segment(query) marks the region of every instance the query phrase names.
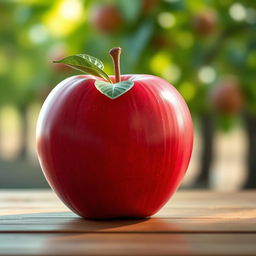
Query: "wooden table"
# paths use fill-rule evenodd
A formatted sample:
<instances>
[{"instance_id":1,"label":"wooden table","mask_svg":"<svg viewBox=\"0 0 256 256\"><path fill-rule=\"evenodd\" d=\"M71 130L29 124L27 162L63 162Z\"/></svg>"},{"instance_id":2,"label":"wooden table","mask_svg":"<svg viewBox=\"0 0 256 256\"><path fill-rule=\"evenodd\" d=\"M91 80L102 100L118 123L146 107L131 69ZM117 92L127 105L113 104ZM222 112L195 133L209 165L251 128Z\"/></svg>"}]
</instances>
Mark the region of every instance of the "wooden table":
<instances>
[{"instance_id":1,"label":"wooden table","mask_svg":"<svg viewBox=\"0 0 256 256\"><path fill-rule=\"evenodd\" d=\"M256 191L237 192L231 193L199 191L185 191L177 192L170 202L156 215L151 218L139 220L93 221L83 220L71 212L61 203L51 191L37 191L1 190L0 195L0 255L121 255L244 255L256 255Z\"/></svg>"}]
</instances>

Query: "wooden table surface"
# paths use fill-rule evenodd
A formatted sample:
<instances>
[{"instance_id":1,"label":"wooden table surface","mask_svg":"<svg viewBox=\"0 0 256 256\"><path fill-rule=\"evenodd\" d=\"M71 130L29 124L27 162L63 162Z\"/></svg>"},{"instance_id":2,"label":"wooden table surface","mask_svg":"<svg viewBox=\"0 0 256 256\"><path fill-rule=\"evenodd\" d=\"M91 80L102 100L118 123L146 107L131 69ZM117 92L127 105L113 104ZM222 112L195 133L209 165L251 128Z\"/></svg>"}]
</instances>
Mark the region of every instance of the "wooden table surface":
<instances>
[{"instance_id":1,"label":"wooden table surface","mask_svg":"<svg viewBox=\"0 0 256 256\"><path fill-rule=\"evenodd\" d=\"M136 220L88 221L80 218L68 210L57 198L53 192L38 190L1 190L0 195L0 255L113 255L244 255L256 255L256 191L232 192L185 191L177 192L168 204L157 214L151 218Z\"/></svg>"}]
</instances>

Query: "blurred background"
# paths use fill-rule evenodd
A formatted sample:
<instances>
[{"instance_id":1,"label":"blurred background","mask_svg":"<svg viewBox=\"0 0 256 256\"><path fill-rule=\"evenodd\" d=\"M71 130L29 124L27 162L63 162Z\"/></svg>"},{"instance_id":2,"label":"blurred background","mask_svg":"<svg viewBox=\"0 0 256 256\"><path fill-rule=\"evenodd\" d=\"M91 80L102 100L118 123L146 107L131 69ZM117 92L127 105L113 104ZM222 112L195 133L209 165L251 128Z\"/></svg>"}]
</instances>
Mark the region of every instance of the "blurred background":
<instances>
[{"instance_id":1,"label":"blurred background","mask_svg":"<svg viewBox=\"0 0 256 256\"><path fill-rule=\"evenodd\" d=\"M114 46L122 46L121 67L122 73L145 73L157 75L167 80L177 88L185 99L192 113L195 127L195 142L192 160L181 188L206 188L222 190L234 190L246 188L256 188L256 1L242 1L224 0L220 1L202 0L193 1L177 0L121 0L117 1L67 0L0 0L0 188L41 188L48 187L38 164L35 147L35 129L37 116L43 102L52 88L65 78L80 73L64 66L51 64L53 60L77 53L87 53L104 61L106 73L113 73L111 60L107 51Z\"/></svg>"}]
</instances>

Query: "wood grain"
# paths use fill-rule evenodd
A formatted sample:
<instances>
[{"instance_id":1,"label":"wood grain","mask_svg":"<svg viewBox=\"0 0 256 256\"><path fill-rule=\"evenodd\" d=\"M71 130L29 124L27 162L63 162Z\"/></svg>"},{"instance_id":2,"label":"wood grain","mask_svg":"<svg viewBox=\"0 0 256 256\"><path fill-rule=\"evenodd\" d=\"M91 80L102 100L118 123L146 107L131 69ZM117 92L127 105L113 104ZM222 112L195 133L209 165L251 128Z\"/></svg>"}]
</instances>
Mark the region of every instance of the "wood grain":
<instances>
[{"instance_id":1,"label":"wood grain","mask_svg":"<svg viewBox=\"0 0 256 256\"><path fill-rule=\"evenodd\" d=\"M0 234L0 255L68 255L72 256L79 255L139 255L197 255L218 256L222 255L243 256L255 255L256 247L256 234L238 234L234 235L230 234L143 234L139 233L135 234L61 234Z\"/></svg>"},{"instance_id":2,"label":"wood grain","mask_svg":"<svg viewBox=\"0 0 256 256\"><path fill-rule=\"evenodd\" d=\"M256 255L256 191L235 192L231 193L203 191L178 191L172 199L160 212L151 218L136 220L122 220L100 221L84 220L68 210L51 191L17 190L2 190L0 194L0 255Z\"/></svg>"},{"instance_id":3,"label":"wood grain","mask_svg":"<svg viewBox=\"0 0 256 256\"><path fill-rule=\"evenodd\" d=\"M104 232L109 233L138 233L136 232L150 233L154 232L163 233L210 232L226 232L224 233L233 232L256 232L256 218L235 218L231 219L227 218L162 218L156 217L147 219L135 220L122 220L100 221L85 220L68 213L56 213L55 217L46 213L42 216L35 214L28 214L24 217L20 215L14 215L2 216L0 219L0 232L41 232L84 233L100 233Z\"/></svg>"}]
</instances>

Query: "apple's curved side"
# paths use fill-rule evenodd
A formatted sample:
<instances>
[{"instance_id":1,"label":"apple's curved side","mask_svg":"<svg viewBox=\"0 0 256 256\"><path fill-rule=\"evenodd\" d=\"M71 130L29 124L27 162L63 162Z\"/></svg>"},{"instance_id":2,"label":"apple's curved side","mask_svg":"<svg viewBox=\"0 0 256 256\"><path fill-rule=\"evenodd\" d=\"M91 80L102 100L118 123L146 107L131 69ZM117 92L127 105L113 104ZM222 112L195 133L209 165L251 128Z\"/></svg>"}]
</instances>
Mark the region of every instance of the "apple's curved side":
<instances>
[{"instance_id":1,"label":"apple's curved side","mask_svg":"<svg viewBox=\"0 0 256 256\"><path fill-rule=\"evenodd\" d=\"M179 186L185 174L189 164L192 152L194 135L193 128L193 124L190 112L184 99L176 89L166 81L158 77L150 75L134 75L130 79L139 81L137 85L139 90L143 90L153 105L149 107L150 111L154 111L159 118L159 126L154 128L157 132L158 130L159 142L155 152L156 152L163 148L163 154L158 156L161 163L158 167L158 171L161 177L158 182L163 187L157 193L159 197L157 201L158 206L154 212L149 215L151 215L157 212L170 198ZM165 186L166 191L163 192ZM162 201L161 205L159 202Z\"/></svg>"},{"instance_id":2,"label":"apple's curved side","mask_svg":"<svg viewBox=\"0 0 256 256\"><path fill-rule=\"evenodd\" d=\"M37 145L39 160L45 175L49 183L66 205L81 216L89 218L140 217L150 216L160 209L175 191L179 185L186 171L191 155L193 140L193 127L191 117L185 102L175 88L165 81L157 77L145 75L122 75L122 80L130 79L134 81L134 87L125 94L114 100L108 98L97 90L94 85L95 78L91 76L78 76L67 79L57 86L47 99L43 106L39 116L37 128Z\"/></svg>"}]
</instances>

